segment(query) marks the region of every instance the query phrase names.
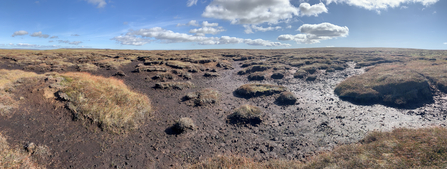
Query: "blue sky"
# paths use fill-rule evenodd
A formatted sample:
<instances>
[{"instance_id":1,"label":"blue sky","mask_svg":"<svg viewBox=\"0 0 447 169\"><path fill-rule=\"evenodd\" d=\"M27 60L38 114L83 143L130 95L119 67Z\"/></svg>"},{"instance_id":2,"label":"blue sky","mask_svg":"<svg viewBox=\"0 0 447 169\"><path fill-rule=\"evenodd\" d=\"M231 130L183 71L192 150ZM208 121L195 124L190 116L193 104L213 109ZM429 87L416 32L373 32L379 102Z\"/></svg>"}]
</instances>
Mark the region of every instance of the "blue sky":
<instances>
[{"instance_id":1,"label":"blue sky","mask_svg":"<svg viewBox=\"0 0 447 169\"><path fill-rule=\"evenodd\" d=\"M92 48L161 50L170 49L269 49L331 47L387 47L433 49L447 49L447 11L447 1L439 0L325 0L319 1L307 0L167 0L159 1L137 0L0 0L0 48L52 49L57 48Z\"/></svg>"}]
</instances>

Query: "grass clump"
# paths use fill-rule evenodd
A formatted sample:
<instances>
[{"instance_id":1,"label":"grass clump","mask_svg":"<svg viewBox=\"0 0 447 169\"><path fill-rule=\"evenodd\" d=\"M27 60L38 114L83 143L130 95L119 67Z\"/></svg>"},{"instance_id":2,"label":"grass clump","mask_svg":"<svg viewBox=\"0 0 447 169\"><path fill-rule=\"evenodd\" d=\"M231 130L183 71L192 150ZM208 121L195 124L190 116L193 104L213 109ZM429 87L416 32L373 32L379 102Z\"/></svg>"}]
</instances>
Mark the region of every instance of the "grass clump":
<instances>
[{"instance_id":1,"label":"grass clump","mask_svg":"<svg viewBox=\"0 0 447 169\"><path fill-rule=\"evenodd\" d=\"M276 93L280 93L284 91L286 91L286 87L277 85L265 84L261 84L256 83L252 84L245 84L236 89L236 93L243 97L247 97L247 98L260 96L267 95L271 95Z\"/></svg>"},{"instance_id":2,"label":"grass clump","mask_svg":"<svg viewBox=\"0 0 447 169\"><path fill-rule=\"evenodd\" d=\"M30 154L25 152L23 149L15 148L10 147L8 142L7 142L5 137L0 133L0 168L6 168L4 169L11 168L19 168L38 169L42 169L46 167L42 167L35 163Z\"/></svg>"},{"instance_id":3,"label":"grass clump","mask_svg":"<svg viewBox=\"0 0 447 169\"><path fill-rule=\"evenodd\" d=\"M265 73L261 72L254 72L256 73L251 73L248 77L247 76L248 80L253 81L261 81L265 79Z\"/></svg>"},{"instance_id":4,"label":"grass clump","mask_svg":"<svg viewBox=\"0 0 447 169\"><path fill-rule=\"evenodd\" d=\"M60 91L67 95L69 99L68 108L72 111L74 116L84 119L96 124L101 128L116 133L118 133L137 128L143 119L150 115L151 107L150 99L146 96L132 91L120 80L113 78L106 78L98 76L94 76L87 73L66 73L62 76L71 78L61 83L66 87Z\"/></svg>"},{"instance_id":5,"label":"grass clump","mask_svg":"<svg viewBox=\"0 0 447 169\"><path fill-rule=\"evenodd\" d=\"M176 122L173 127L176 131L177 133L181 133L186 131L189 130L193 130L195 129L195 125L192 119L188 117L183 117L176 121Z\"/></svg>"},{"instance_id":6,"label":"grass clump","mask_svg":"<svg viewBox=\"0 0 447 169\"><path fill-rule=\"evenodd\" d=\"M185 88L189 88L194 86L194 84L192 82L188 81L186 82L164 82L156 83L154 87L154 88L163 89L172 89L183 90Z\"/></svg>"},{"instance_id":7,"label":"grass clump","mask_svg":"<svg viewBox=\"0 0 447 169\"><path fill-rule=\"evenodd\" d=\"M337 85L334 92L341 98L353 102L363 104L370 104L381 103L396 106L405 106L419 104L430 101L432 98L429 82L424 76L417 72L399 65L386 65L382 66L376 67L361 75L351 77Z\"/></svg>"},{"instance_id":8,"label":"grass clump","mask_svg":"<svg viewBox=\"0 0 447 169\"><path fill-rule=\"evenodd\" d=\"M261 117L262 113L261 109L255 106L250 105L246 104L247 105L243 105L238 108L234 110L234 113L228 116L228 120L229 119L231 123L236 124L248 124L257 125L262 122Z\"/></svg>"},{"instance_id":9,"label":"grass clump","mask_svg":"<svg viewBox=\"0 0 447 169\"><path fill-rule=\"evenodd\" d=\"M220 94L216 89L208 88L195 92L191 92L189 93L185 96L184 97L185 100L193 100L195 106L204 106L209 105L216 104L219 102Z\"/></svg>"},{"instance_id":10,"label":"grass clump","mask_svg":"<svg viewBox=\"0 0 447 169\"><path fill-rule=\"evenodd\" d=\"M255 72L261 72L269 69L273 67L266 65L253 65L238 72L238 75L243 75Z\"/></svg>"}]
</instances>

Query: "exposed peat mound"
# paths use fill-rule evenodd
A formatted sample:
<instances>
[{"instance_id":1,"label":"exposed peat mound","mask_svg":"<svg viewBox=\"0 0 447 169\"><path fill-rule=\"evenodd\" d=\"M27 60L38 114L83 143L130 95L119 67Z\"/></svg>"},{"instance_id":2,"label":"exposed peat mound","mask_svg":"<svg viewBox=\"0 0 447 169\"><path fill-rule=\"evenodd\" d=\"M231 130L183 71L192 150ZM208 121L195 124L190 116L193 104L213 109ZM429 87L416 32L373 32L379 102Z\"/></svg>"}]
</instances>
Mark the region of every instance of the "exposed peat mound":
<instances>
[{"instance_id":1,"label":"exposed peat mound","mask_svg":"<svg viewBox=\"0 0 447 169\"><path fill-rule=\"evenodd\" d=\"M261 84L256 83L252 84L245 84L236 89L235 92L236 95L241 97L248 98L261 96L270 95L283 92L284 91L286 91L286 87L277 85L265 84Z\"/></svg>"},{"instance_id":2,"label":"exposed peat mound","mask_svg":"<svg viewBox=\"0 0 447 169\"><path fill-rule=\"evenodd\" d=\"M195 106L200 106L213 105L218 104L220 96L220 92L215 89L209 88L207 88L200 91L195 92L191 92L187 94L183 97L183 100L191 100Z\"/></svg>"},{"instance_id":3,"label":"exposed peat mound","mask_svg":"<svg viewBox=\"0 0 447 169\"><path fill-rule=\"evenodd\" d=\"M433 101L433 96L430 87L429 81L424 75L404 66L398 65L382 65L371 69L364 74L348 78L344 81L337 85L334 92L341 98L358 104L374 104L379 103L391 106L400 107L408 107L419 106Z\"/></svg>"},{"instance_id":4,"label":"exposed peat mound","mask_svg":"<svg viewBox=\"0 0 447 169\"><path fill-rule=\"evenodd\" d=\"M277 99L276 98L276 103L279 105L292 105L296 103L297 99L292 92L286 91L284 93L283 91Z\"/></svg>"},{"instance_id":5,"label":"exposed peat mound","mask_svg":"<svg viewBox=\"0 0 447 169\"><path fill-rule=\"evenodd\" d=\"M249 105L245 104L247 105L243 105L233 111L235 112L231 114L228 117L229 122L233 124L250 124L254 126L255 126L261 123L262 121L261 117L263 112L262 113L261 109L255 106Z\"/></svg>"}]
</instances>

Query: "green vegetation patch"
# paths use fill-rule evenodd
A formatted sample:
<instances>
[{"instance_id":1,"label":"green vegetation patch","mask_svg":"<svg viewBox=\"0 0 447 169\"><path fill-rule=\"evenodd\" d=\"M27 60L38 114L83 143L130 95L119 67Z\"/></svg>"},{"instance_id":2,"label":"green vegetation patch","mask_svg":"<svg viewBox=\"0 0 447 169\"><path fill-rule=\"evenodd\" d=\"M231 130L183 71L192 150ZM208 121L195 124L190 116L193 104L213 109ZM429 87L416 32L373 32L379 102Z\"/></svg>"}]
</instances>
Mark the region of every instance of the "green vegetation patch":
<instances>
[{"instance_id":1,"label":"green vegetation patch","mask_svg":"<svg viewBox=\"0 0 447 169\"><path fill-rule=\"evenodd\" d=\"M253 83L255 84L245 84L236 89L236 93L244 97L254 97L266 95L270 95L283 92L284 91L286 91L286 87L277 85L265 84Z\"/></svg>"}]
</instances>

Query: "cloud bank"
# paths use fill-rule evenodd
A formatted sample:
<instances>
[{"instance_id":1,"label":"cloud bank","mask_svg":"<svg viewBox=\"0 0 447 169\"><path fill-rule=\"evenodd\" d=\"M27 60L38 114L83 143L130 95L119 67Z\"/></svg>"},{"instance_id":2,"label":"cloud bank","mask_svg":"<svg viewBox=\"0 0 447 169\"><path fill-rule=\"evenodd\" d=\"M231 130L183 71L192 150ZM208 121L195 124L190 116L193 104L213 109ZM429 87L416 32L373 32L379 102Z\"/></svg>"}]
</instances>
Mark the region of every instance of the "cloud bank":
<instances>
[{"instance_id":1,"label":"cloud bank","mask_svg":"<svg viewBox=\"0 0 447 169\"><path fill-rule=\"evenodd\" d=\"M328 10L323 3L320 2L319 4L311 5L308 3L301 3L299 7L301 15L310 16L318 16L318 14L323 13L327 13L328 11Z\"/></svg>"},{"instance_id":2,"label":"cloud bank","mask_svg":"<svg viewBox=\"0 0 447 169\"><path fill-rule=\"evenodd\" d=\"M378 11L383 10L389 8L393 8L398 7L402 4L415 3L420 3L425 6L428 6L434 4L440 0L326 0L327 5L334 2L335 3L346 3L350 5L355 6L361 7L370 10L376 10Z\"/></svg>"},{"instance_id":3,"label":"cloud bank","mask_svg":"<svg viewBox=\"0 0 447 169\"><path fill-rule=\"evenodd\" d=\"M287 47L291 44L285 44L278 42L271 42L267 40L257 39L245 39L233 37L226 36L218 37L213 37L197 36L183 33L179 33L164 29L160 27L155 27L148 29L131 30L125 35L117 36L111 39L123 45L131 45L140 46L149 43L153 41L158 41L162 43L176 43L191 42L195 42L201 45L208 45L229 44L246 43L244 44L270 47L276 47L280 46Z\"/></svg>"},{"instance_id":4,"label":"cloud bank","mask_svg":"<svg viewBox=\"0 0 447 169\"><path fill-rule=\"evenodd\" d=\"M21 30L19 31L17 31L13 33L12 37L19 36L27 35L29 33L27 31Z\"/></svg>"},{"instance_id":5,"label":"cloud bank","mask_svg":"<svg viewBox=\"0 0 447 169\"><path fill-rule=\"evenodd\" d=\"M326 23L316 24L305 24L299 27L298 29L302 34L291 35L291 34L280 35L277 39L281 41L295 41L300 44L300 43L309 44L320 43L321 40L327 40L339 37L344 37L348 36L349 32L349 31L348 27L344 26L344 27L325 22Z\"/></svg>"},{"instance_id":6,"label":"cloud bank","mask_svg":"<svg viewBox=\"0 0 447 169\"><path fill-rule=\"evenodd\" d=\"M207 6L202 14L203 17L221 19L231 21L232 24L258 24L265 23L276 24L282 21L286 21L290 19L294 16L298 16L299 9L295 7L291 4L289 0L215 0Z\"/></svg>"},{"instance_id":7,"label":"cloud bank","mask_svg":"<svg viewBox=\"0 0 447 169\"><path fill-rule=\"evenodd\" d=\"M47 34L42 34L42 33L40 30L39 32L35 32L29 36L36 37L43 38L47 38L50 36Z\"/></svg>"}]
</instances>

